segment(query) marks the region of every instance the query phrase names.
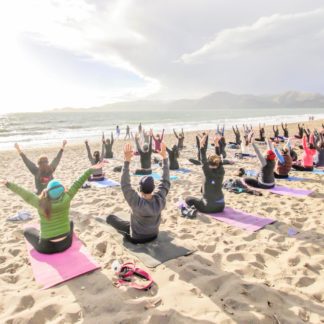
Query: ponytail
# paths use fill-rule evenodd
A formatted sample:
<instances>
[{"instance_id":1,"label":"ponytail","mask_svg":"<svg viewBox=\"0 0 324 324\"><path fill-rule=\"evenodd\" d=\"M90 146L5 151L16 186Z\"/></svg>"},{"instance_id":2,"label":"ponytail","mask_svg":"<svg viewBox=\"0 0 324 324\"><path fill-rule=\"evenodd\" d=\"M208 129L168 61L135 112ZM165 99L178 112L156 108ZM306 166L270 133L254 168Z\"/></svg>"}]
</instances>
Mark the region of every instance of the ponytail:
<instances>
[{"instance_id":1,"label":"ponytail","mask_svg":"<svg viewBox=\"0 0 324 324\"><path fill-rule=\"evenodd\" d=\"M41 193L39 197L40 198L39 205L40 208L44 214L46 219L49 220L50 220L51 216L51 201L48 195L48 193L47 189L44 189Z\"/></svg>"}]
</instances>

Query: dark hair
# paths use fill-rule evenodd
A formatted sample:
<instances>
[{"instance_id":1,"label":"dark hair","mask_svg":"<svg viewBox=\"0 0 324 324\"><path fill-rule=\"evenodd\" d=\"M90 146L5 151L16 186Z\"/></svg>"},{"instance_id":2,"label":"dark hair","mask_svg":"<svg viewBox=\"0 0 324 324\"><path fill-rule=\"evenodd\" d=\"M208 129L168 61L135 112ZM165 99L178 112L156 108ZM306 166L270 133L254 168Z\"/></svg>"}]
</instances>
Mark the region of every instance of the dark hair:
<instances>
[{"instance_id":1,"label":"dark hair","mask_svg":"<svg viewBox=\"0 0 324 324\"><path fill-rule=\"evenodd\" d=\"M97 164L100 160L100 152L98 151L94 151L93 155L95 159L95 161Z\"/></svg>"},{"instance_id":2,"label":"dark hair","mask_svg":"<svg viewBox=\"0 0 324 324\"><path fill-rule=\"evenodd\" d=\"M310 149L315 149L314 144L312 143L310 143L309 146Z\"/></svg>"},{"instance_id":3,"label":"dark hair","mask_svg":"<svg viewBox=\"0 0 324 324\"><path fill-rule=\"evenodd\" d=\"M48 193L46 189L44 189L39 196L40 200L39 202L39 206L42 211L44 214L46 219L49 220L50 220L51 216L51 201L48 195Z\"/></svg>"}]
</instances>

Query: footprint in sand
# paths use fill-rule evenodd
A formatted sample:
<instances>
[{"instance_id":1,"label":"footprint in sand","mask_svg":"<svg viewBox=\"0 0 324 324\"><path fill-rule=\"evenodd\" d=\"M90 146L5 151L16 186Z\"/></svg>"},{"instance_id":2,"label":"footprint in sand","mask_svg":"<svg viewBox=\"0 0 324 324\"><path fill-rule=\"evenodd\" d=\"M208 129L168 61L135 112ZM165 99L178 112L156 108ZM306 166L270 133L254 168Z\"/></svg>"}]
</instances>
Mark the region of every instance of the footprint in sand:
<instances>
[{"instance_id":1,"label":"footprint in sand","mask_svg":"<svg viewBox=\"0 0 324 324\"><path fill-rule=\"evenodd\" d=\"M311 285L315 282L315 279L313 278L306 277L302 277L297 281L296 286L299 287L307 287Z\"/></svg>"},{"instance_id":2,"label":"footprint in sand","mask_svg":"<svg viewBox=\"0 0 324 324\"><path fill-rule=\"evenodd\" d=\"M29 308L32 308L35 302L34 298L32 296L28 295L27 296L23 296L20 301L16 309L15 308L15 312L19 312L25 310Z\"/></svg>"},{"instance_id":3,"label":"footprint in sand","mask_svg":"<svg viewBox=\"0 0 324 324\"><path fill-rule=\"evenodd\" d=\"M289 258L288 261L288 265L291 266L295 266L299 264L300 260L301 259L297 256L293 258Z\"/></svg>"},{"instance_id":4,"label":"footprint in sand","mask_svg":"<svg viewBox=\"0 0 324 324\"><path fill-rule=\"evenodd\" d=\"M272 249L267 248L263 251L266 253L274 257L275 257L279 255L279 251Z\"/></svg>"},{"instance_id":5,"label":"footprint in sand","mask_svg":"<svg viewBox=\"0 0 324 324\"><path fill-rule=\"evenodd\" d=\"M234 254L230 254L226 257L227 261L231 262L236 261L243 261L245 260L242 254L240 253L232 253Z\"/></svg>"}]
</instances>

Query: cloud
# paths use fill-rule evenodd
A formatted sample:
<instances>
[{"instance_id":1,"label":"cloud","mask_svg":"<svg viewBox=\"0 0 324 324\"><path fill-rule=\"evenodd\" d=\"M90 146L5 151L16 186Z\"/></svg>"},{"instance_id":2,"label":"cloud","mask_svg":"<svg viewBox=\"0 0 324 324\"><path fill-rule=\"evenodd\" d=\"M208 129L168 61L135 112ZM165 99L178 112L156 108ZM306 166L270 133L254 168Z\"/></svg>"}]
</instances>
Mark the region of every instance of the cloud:
<instances>
[{"instance_id":1,"label":"cloud","mask_svg":"<svg viewBox=\"0 0 324 324\"><path fill-rule=\"evenodd\" d=\"M183 97L197 97L213 91L229 91L241 93L265 93L283 91L290 89L324 92L322 78L324 70L322 59L324 53L323 46L323 6L320 0L309 1L305 0L270 1L252 0L241 1L233 0L222 1L208 0L201 1L189 0L152 0L37 0L23 1L13 0L9 1L15 9L12 17L3 26L10 30L18 27L21 33L48 47L68 51L73 55L78 56L131 73L142 81L137 87L122 86L111 97L94 86L90 90L80 84L79 89L83 94L83 101L96 106L100 100L91 100L92 95L103 100L115 100L146 97L168 99ZM46 88L40 67L39 81ZM69 88L69 80L68 75L64 84ZM69 104L74 102L72 96L68 99ZM68 98L68 92L64 92L63 98ZM73 93L77 94L78 89L75 85ZM23 60L19 67L24 69Z\"/></svg>"},{"instance_id":2,"label":"cloud","mask_svg":"<svg viewBox=\"0 0 324 324\"><path fill-rule=\"evenodd\" d=\"M269 17L263 17L259 19L251 25L231 29L227 29L219 32L213 40L207 43L197 50L191 53L182 55L181 58L184 63L201 63L221 59L227 60L240 57L243 55L254 55L268 51L285 50L292 50L297 47L301 48L306 47L314 47L309 45L317 38L322 39L321 33L324 31L324 9L319 9L314 11L305 13L285 15L281 15L277 14ZM318 44L318 49L323 50L322 44Z\"/></svg>"}]
</instances>

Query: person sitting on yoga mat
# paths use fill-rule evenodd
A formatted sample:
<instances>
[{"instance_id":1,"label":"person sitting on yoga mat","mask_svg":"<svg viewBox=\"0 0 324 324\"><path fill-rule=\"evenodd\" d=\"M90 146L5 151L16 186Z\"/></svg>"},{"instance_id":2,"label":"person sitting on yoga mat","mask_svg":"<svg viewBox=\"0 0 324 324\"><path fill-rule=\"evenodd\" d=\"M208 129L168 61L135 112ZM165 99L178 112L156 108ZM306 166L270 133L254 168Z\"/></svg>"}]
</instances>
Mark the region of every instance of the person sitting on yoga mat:
<instances>
[{"instance_id":1,"label":"person sitting on yoga mat","mask_svg":"<svg viewBox=\"0 0 324 324\"><path fill-rule=\"evenodd\" d=\"M223 210L225 206L224 197L222 190L222 185L225 172L220 156L216 155L210 155L207 159L206 154L206 149L207 136L201 139L200 146L203 167L202 168L204 175L203 183L202 188L202 198L188 197L185 199L186 205L199 211L205 213L212 213L224 211Z\"/></svg>"},{"instance_id":2,"label":"person sitting on yoga mat","mask_svg":"<svg viewBox=\"0 0 324 324\"><path fill-rule=\"evenodd\" d=\"M172 149L166 148L169 158L169 169L172 170L178 170L179 168L179 164L178 160L179 156L179 151L177 145L173 145Z\"/></svg>"},{"instance_id":3,"label":"person sitting on yoga mat","mask_svg":"<svg viewBox=\"0 0 324 324\"><path fill-rule=\"evenodd\" d=\"M154 135L152 131L152 135L154 142L154 152L157 153L161 150L161 144L163 140L164 134L164 130L165 132L164 128L160 137L160 134L157 134L156 137Z\"/></svg>"},{"instance_id":4,"label":"person sitting on yoga mat","mask_svg":"<svg viewBox=\"0 0 324 324\"><path fill-rule=\"evenodd\" d=\"M40 231L33 227L29 227L24 230L24 235L26 239L39 253L50 254L66 251L71 245L73 236L73 222L69 220L69 213L71 201L92 172L102 168L104 162L100 162L99 164L93 165L91 169L87 170L68 190L64 187L60 181L54 179L47 183L47 187L41 192L40 197L17 185L6 180L0 181L12 191L18 195L26 202L37 209L40 219Z\"/></svg>"},{"instance_id":5,"label":"person sitting on yoga mat","mask_svg":"<svg viewBox=\"0 0 324 324\"><path fill-rule=\"evenodd\" d=\"M273 124L273 128L274 136L269 138L271 139L271 140L276 142L283 141L283 139L280 135L279 137L279 131L278 126L274 126Z\"/></svg>"},{"instance_id":6,"label":"person sitting on yoga mat","mask_svg":"<svg viewBox=\"0 0 324 324\"><path fill-rule=\"evenodd\" d=\"M37 194L40 194L47 185L49 181L53 179L53 175L62 157L64 149L68 141L64 140L61 148L56 156L50 164L47 156L43 155L39 157L37 163L38 167L31 161L27 157L21 150L19 144L15 142L15 147L29 171L34 175L35 183Z\"/></svg>"},{"instance_id":7,"label":"person sitting on yoga mat","mask_svg":"<svg viewBox=\"0 0 324 324\"><path fill-rule=\"evenodd\" d=\"M268 149L266 153L265 158L261 153L256 145L252 140L252 145L258 158L261 165L261 169L258 173L257 178L250 177L244 178L244 182L249 186L257 188L268 189L273 188L275 185L274 171L275 165L275 160L276 156L274 152L272 151L270 146L269 141L267 141L268 145Z\"/></svg>"},{"instance_id":8,"label":"person sitting on yoga mat","mask_svg":"<svg viewBox=\"0 0 324 324\"><path fill-rule=\"evenodd\" d=\"M324 133L318 133L317 139L316 139L315 143L315 147L318 153L316 165L318 167L324 167Z\"/></svg>"},{"instance_id":9,"label":"person sitting on yoga mat","mask_svg":"<svg viewBox=\"0 0 324 324\"><path fill-rule=\"evenodd\" d=\"M103 132L102 139L103 144L104 148L103 152L104 150L103 158L113 158L113 153L112 149L114 142L113 132L111 132L111 139L105 139L104 133Z\"/></svg>"},{"instance_id":10,"label":"person sitting on yoga mat","mask_svg":"<svg viewBox=\"0 0 324 324\"><path fill-rule=\"evenodd\" d=\"M239 130L236 124L236 130L234 126L232 127L235 137L235 142L229 142L229 144L233 145L234 147L234 145L238 148L239 148L242 141L241 140L241 135Z\"/></svg>"},{"instance_id":11,"label":"person sitting on yoga mat","mask_svg":"<svg viewBox=\"0 0 324 324\"><path fill-rule=\"evenodd\" d=\"M138 153L139 153L140 157L141 169L137 169L135 172L136 175L147 175L152 173L151 165L152 147L152 135L153 133L151 129L150 134L149 144L145 142L142 148L141 147L139 143L139 137L138 133L135 137L135 141Z\"/></svg>"},{"instance_id":12,"label":"person sitting on yoga mat","mask_svg":"<svg viewBox=\"0 0 324 324\"><path fill-rule=\"evenodd\" d=\"M304 151L302 156L302 160L297 161L293 163L292 168L299 171L313 171L313 165L314 155L316 154L316 150L314 144L314 137L312 133L310 136L310 140L309 144L307 141L307 137L305 134L303 137L303 147Z\"/></svg>"},{"instance_id":13,"label":"person sitting on yoga mat","mask_svg":"<svg viewBox=\"0 0 324 324\"><path fill-rule=\"evenodd\" d=\"M86 140L85 143L89 161L90 161L91 165L95 165L99 163L103 158L104 148L104 144L102 144L102 149L101 156L99 151L94 151L93 155L92 156L91 151L89 145L88 140ZM94 174L90 175L88 181L102 181L105 179L104 174L102 169L97 169L92 173Z\"/></svg>"},{"instance_id":14,"label":"person sitting on yoga mat","mask_svg":"<svg viewBox=\"0 0 324 324\"><path fill-rule=\"evenodd\" d=\"M274 174L275 179L276 178L287 178L289 177L289 173L291 169L292 165L292 159L290 155L290 153L289 146L284 146L281 150L281 155L277 147L273 147L275 148L273 150L277 158Z\"/></svg>"},{"instance_id":15,"label":"person sitting on yoga mat","mask_svg":"<svg viewBox=\"0 0 324 324\"><path fill-rule=\"evenodd\" d=\"M294 135L294 137L298 139L302 139L304 132L304 124L300 125L298 122L298 135Z\"/></svg>"},{"instance_id":16,"label":"person sitting on yoga mat","mask_svg":"<svg viewBox=\"0 0 324 324\"><path fill-rule=\"evenodd\" d=\"M255 138L255 141L264 142L265 140L265 129L263 125L262 127L260 123L259 125L259 138Z\"/></svg>"},{"instance_id":17,"label":"person sitting on yoga mat","mask_svg":"<svg viewBox=\"0 0 324 324\"><path fill-rule=\"evenodd\" d=\"M174 134L178 141L178 144L177 145L179 150L182 150L184 147L184 138L185 140L183 129L182 129L181 133L177 134L174 128L173 130Z\"/></svg>"},{"instance_id":18,"label":"person sitting on yoga mat","mask_svg":"<svg viewBox=\"0 0 324 324\"><path fill-rule=\"evenodd\" d=\"M289 138L289 132L287 123L283 124L284 123L281 123L282 131L283 129L284 135L282 135L286 138Z\"/></svg>"},{"instance_id":19,"label":"person sitting on yoga mat","mask_svg":"<svg viewBox=\"0 0 324 324\"><path fill-rule=\"evenodd\" d=\"M161 213L166 204L166 197L170 189L170 180L166 147L164 143L161 143L161 151L159 152L163 160L163 172L162 179L155 192L154 193L155 185L154 180L152 176L146 176L142 177L139 183L139 189L140 193L136 192L131 186L129 166L133 155L133 150L131 144L126 144L124 150L124 165L121 180L121 188L125 198L132 211L130 217L130 222L122 219L114 215L110 215L106 218L106 222L110 225L114 227L117 231L125 236L125 238L133 243L144 243L154 240L158 236L161 219Z\"/></svg>"}]
</instances>

